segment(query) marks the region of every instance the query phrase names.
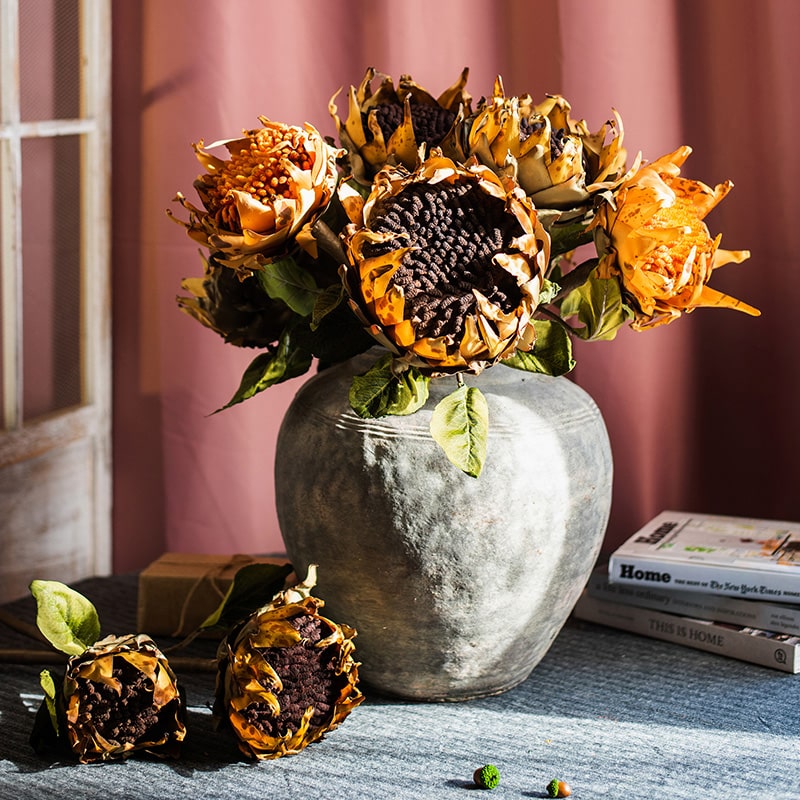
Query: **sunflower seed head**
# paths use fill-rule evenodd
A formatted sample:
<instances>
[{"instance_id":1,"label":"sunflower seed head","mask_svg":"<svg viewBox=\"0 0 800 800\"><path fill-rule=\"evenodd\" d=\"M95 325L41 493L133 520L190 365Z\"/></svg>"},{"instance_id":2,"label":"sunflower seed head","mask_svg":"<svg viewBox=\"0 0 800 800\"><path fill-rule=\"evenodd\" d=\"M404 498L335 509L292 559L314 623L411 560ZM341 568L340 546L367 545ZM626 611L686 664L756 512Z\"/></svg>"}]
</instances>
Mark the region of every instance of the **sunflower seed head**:
<instances>
[{"instance_id":1,"label":"sunflower seed head","mask_svg":"<svg viewBox=\"0 0 800 800\"><path fill-rule=\"evenodd\" d=\"M482 191L475 182L461 181L447 184L412 184L399 194L385 200L377 206L370 220L371 229L380 234L395 234L396 238L371 245L364 255L378 256L403 247L411 248L393 277L393 284L403 290L406 303L406 316L416 321L417 336L437 337L446 335L457 338L462 335L466 317L474 311L476 302L473 290L478 291L506 312L513 310L520 302L520 290L511 276L493 263L493 256L509 247L511 240L523 233L518 221L505 211L505 202Z\"/></svg>"}]
</instances>

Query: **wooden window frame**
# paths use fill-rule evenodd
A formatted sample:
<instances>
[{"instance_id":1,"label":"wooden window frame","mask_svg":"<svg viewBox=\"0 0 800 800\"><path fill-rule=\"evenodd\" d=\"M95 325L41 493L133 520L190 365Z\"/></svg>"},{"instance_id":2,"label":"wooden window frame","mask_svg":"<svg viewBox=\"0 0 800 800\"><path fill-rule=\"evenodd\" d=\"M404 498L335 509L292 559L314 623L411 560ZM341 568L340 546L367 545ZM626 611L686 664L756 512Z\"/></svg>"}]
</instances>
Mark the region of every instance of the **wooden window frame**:
<instances>
[{"instance_id":1,"label":"wooden window frame","mask_svg":"<svg viewBox=\"0 0 800 800\"><path fill-rule=\"evenodd\" d=\"M2 342L2 392L0 396L0 468L39 456L82 438L91 440L93 453L92 553L89 559L94 574L109 574L111 567L111 326L110 260L111 0L80 0L81 100L80 118L24 122L20 119L19 60L19 5L25 0L0 0L0 75L3 79L0 106L0 277L2 292ZM22 141L29 138L79 135L81 148L80 213L81 316L80 329L81 401L77 407L51 413L30 421L23 419L22 242Z\"/></svg>"}]
</instances>

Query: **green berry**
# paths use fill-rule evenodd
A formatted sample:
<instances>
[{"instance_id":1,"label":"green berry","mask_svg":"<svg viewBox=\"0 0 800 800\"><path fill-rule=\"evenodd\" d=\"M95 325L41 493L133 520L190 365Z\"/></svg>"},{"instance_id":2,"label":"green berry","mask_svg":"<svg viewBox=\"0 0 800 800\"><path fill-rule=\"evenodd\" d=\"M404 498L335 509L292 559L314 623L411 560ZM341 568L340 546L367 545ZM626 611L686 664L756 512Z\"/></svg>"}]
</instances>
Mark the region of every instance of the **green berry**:
<instances>
[{"instance_id":1,"label":"green berry","mask_svg":"<svg viewBox=\"0 0 800 800\"><path fill-rule=\"evenodd\" d=\"M474 783L479 787L483 789L493 789L500 783L500 774L498 768L492 764L488 764L475 770L473 777Z\"/></svg>"}]
</instances>

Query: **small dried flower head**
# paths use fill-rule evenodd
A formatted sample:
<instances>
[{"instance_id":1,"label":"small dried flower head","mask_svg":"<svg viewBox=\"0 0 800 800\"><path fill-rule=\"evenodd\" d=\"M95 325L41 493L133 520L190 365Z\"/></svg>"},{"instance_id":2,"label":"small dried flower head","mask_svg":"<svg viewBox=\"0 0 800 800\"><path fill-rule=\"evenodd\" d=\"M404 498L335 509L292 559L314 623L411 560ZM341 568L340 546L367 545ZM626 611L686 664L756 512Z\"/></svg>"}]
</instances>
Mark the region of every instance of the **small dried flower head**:
<instances>
[{"instance_id":1,"label":"small dried flower head","mask_svg":"<svg viewBox=\"0 0 800 800\"><path fill-rule=\"evenodd\" d=\"M602 203L593 224L599 230L601 246L605 251L598 268L600 278L618 278L634 308L635 316L632 328L642 330L668 323L698 307L728 307L754 316L760 313L757 309L709 287L708 282L714 270L727 263L740 263L750 257L749 251L728 251L719 248L721 234L712 239L703 219L729 192L733 185L730 180L713 188L701 182L680 177L680 168L692 150L685 146L641 168L623 183L614 197Z\"/></svg>"},{"instance_id":2,"label":"small dried flower head","mask_svg":"<svg viewBox=\"0 0 800 800\"><path fill-rule=\"evenodd\" d=\"M68 661L63 688L63 704L68 744L82 763L125 758L138 750L154 755L176 757L179 744L185 737L185 708L175 677L166 658L153 641L147 635L109 636Z\"/></svg>"},{"instance_id":3,"label":"small dried flower head","mask_svg":"<svg viewBox=\"0 0 800 800\"><path fill-rule=\"evenodd\" d=\"M466 153L477 156L480 161L500 174L512 174L538 208L564 209L584 205L598 192L611 189L623 178L627 154L622 145L623 137L622 120L617 112L613 111L614 119L606 122L597 132L591 133L585 121L576 121L570 116L571 107L566 99L558 95L548 95L542 103L534 104L529 94L508 98L505 94L501 78L497 77L492 98L481 101L475 116L468 121Z\"/></svg>"},{"instance_id":4,"label":"small dried flower head","mask_svg":"<svg viewBox=\"0 0 800 800\"><path fill-rule=\"evenodd\" d=\"M205 326L222 336L226 342L241 347L266 348L276 343L293 315L288 306L280 300L271 298L264 290L256 275L238 272L221 264L212 256L205 263L205 273L203 277L185 279L181 285L190 296L179 296L176 301L185 312Z\"/></svg>"},{"instance_id":5,"label":"small dried flower head","mask_svg":"<svg viewBox=\"0 0 800 800\"><path fill-rule=\"evenodd\" d=\"M203 142L193 145L198 159L207 171L193 183L203 204L203 209L196 208L181 193L175 198L189 213L189 222L182 222L192 238L211 249L220 251L220 259L227 265L243 271L255 268L254 254L270 255L284 250L289 239L296 236L326 208L339 178L336 163L340 151L330 146L313 126L306 124L302 129L258 117L263 127L245 132L244 138L215 142L206 148ZM224 145L231 156L227 160L218 158L207 151ZM299 241L307 245L307 229Z\"/></svg>"},{"instance_id":6,"label":"small dried flower head","mask_svg":"<svg viewBox=\"0 0 800 800\"><path fill-rule=\"evenodd\" d=\"M348 95L348 116L344 122L339 118L337 107L334 102L339 92L330 100L329 109L336 124L341 143L348 153L353 176L360 182L368 186L377 172L385 165L403 165L411 171L417 166L420 146L441 148L446 153L451 153L458 137L458 128L465 114L469 113L471 99L465 90L469 69L464 69L456 83L436 98L420 86L408 74L401 77L396 91L391 76L381 75L380 88L373 94L372 82L376 75L375 68L369 68L358 88L351 86Z\"/></svg>"},{"instance_id":7,"label":"small dried flower head","mask_svg":"<svg viewBox=\"0 0 800 800\"><path fill-rule=\"evenodd\" d=\"M318 615L323 602L309 595L293 600L284 593L236 627L223 642L220 649L215 710L217 718L231 727L237 737L240 750L247 756L258 759L270 759L297 753L339 725L364 698L358 687L358 665L353 658L355 630Z\"/></svg>"},{"instance_id":8,"label":"small dried flower head","mask_svg":"<svg viewBox=\"0 0 800 800\"><path fill-rule=\"evenodd\" d=\"M492 764L487 764L475 770L473 777L473 781L479 788L491 790L495 788L500 783L500 773L496 766Z\"/></svg>"},{"instance_id":9,"label":"small dried flower head","mask_svg":"<svg viewBox=\"0 0 800 800\"><path fill-rule=\"evenodd\" d=\"M401 168L387 168L378 175L372 192L364 204L354 197L342 197L353 223L346 229L345 244L349 262L342 272L353 310L373 337L402 360L431 375L464 372L476 373L519 349L532 347L533 326L529 324L538 299L549 256L549 240L533 208L513 181L500 179L489 169L472 163L462 167L436 151L412 174Z\"/></svg>"}]
</instances>

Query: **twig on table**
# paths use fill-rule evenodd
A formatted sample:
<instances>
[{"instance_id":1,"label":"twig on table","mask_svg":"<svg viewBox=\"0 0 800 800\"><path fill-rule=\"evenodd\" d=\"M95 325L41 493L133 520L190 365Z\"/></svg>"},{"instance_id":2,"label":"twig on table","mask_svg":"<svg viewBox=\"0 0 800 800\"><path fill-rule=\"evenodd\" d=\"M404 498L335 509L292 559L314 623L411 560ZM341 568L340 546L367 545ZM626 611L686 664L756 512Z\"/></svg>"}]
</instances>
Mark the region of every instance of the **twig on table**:
<instances>
[{"instance_id":1,"label":"twig on table","mask_svg":"<svg viewBox=\"0 0 800 800\"><path fill-rule=\"evenodd\" d=\"M31 649L20 649L0 648L0 663L5 663L25 665L31 664L36 665L65 665L68 656L60 652ZM214 672L218 666L216 660L212 658L177 656L169 659L170 666L176 671L187 672Z\"/></svg>"},{"instance_id":2,"label":"twig on table","mask_svg":"<svg viewBox=\"0 0 800 800\"><path fill-rule=\"evenodd\" d=\"M19 619L14 615L4 609L0 609L0 621L8 627L31 638L44 642L47 641L46 639L36 626Z\"/></svg>"}]
</instances>

